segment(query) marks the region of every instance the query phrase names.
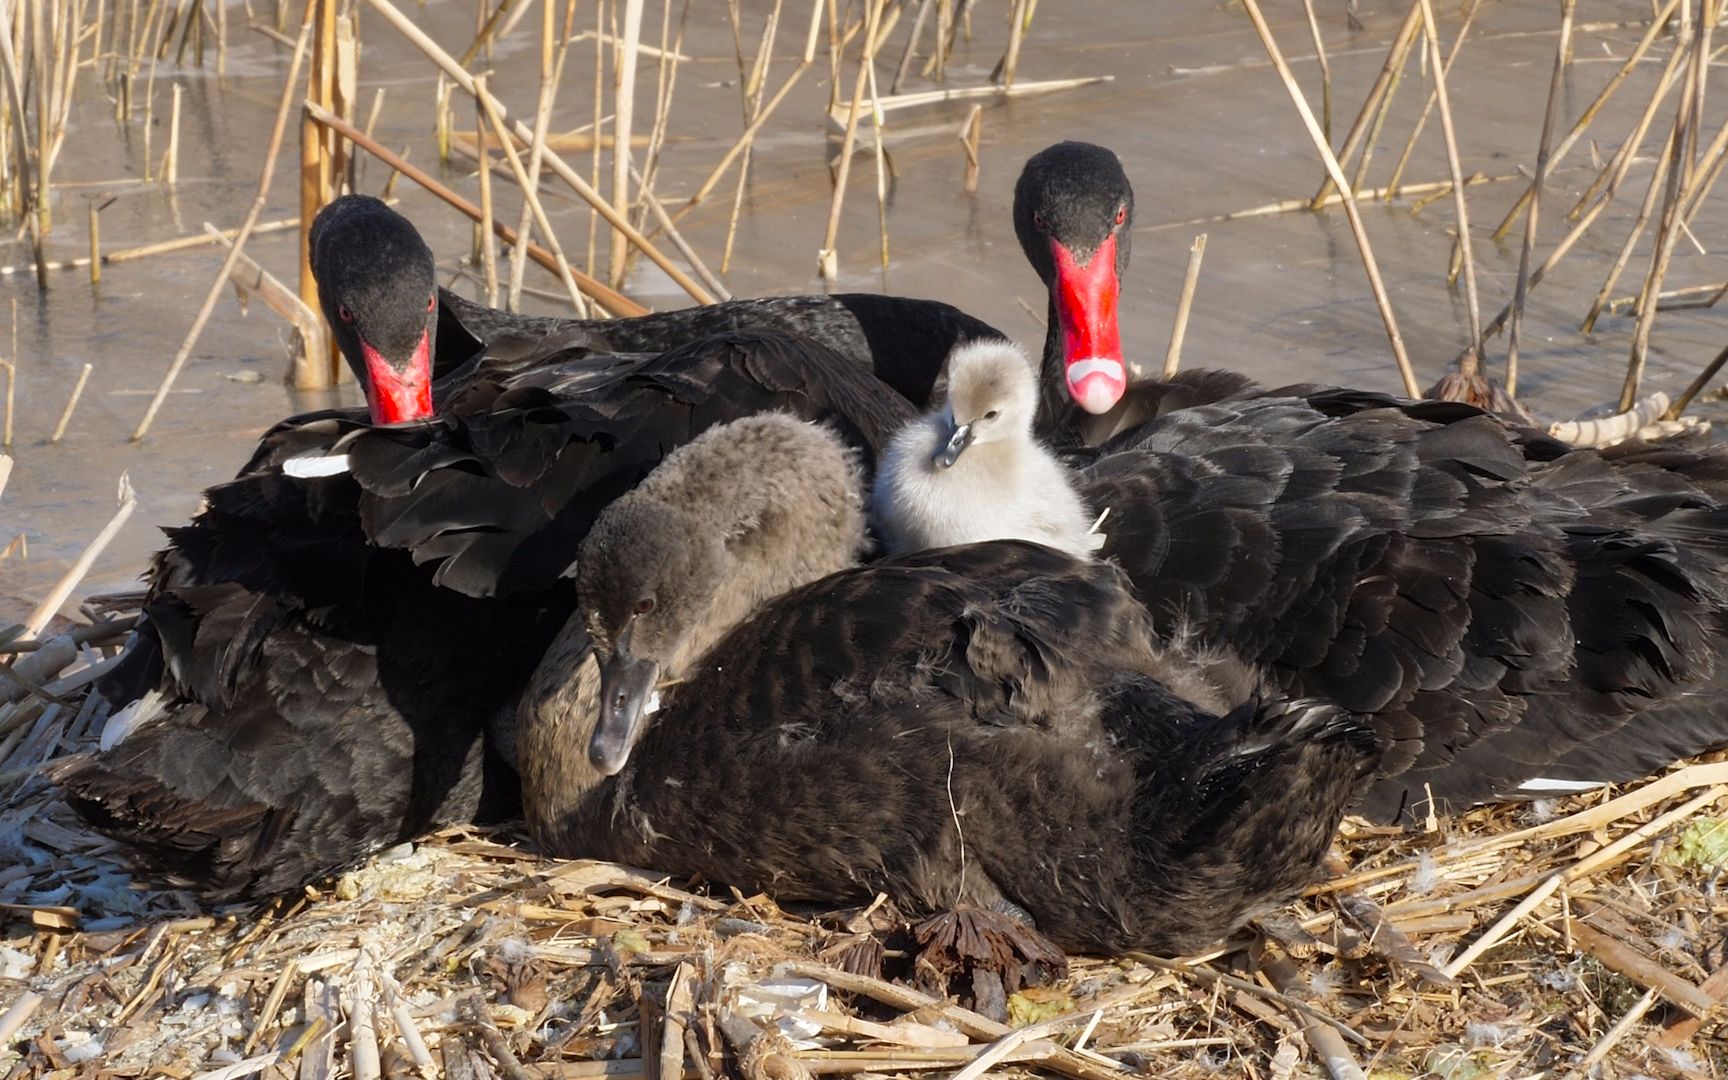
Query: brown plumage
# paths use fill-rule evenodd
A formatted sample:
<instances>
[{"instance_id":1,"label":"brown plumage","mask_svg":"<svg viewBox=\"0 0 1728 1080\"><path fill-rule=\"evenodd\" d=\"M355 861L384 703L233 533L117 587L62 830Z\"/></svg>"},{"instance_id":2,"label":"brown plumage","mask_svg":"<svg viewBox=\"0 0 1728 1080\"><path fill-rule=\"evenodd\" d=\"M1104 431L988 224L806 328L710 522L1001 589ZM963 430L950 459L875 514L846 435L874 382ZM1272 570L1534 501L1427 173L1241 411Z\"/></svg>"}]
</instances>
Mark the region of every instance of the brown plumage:
<instances>
[{"instance_id":1,"label":"brown plumage","mask_svg":"<svg viewBox=\"0 0 1728 1080\"><path fill-rule=\"evenodd\" d=\"M633 557L645 536L598 524L579 560L596 584L539 669L521 706L518 751L529 823L540 845L554 854L610 858L798 899L844 902L885 890L911 910L1014 906L1030 913L1041 932L1066 949L1189 948L1217 937L1312 879L1373 741L1341 713L1306 702L1263 699L1228 656L1189 656L1158 647L1150 620L1118 570L1017 541L939 549L829 574L768 602L688 661L709 605L740 574L760 580L788 557L784 530L773 543L732 543L728 560L699 567ZM663 703L645 724L630 718L648 698L627 676L644 663L662 680Z\"/></svg>"}]
</instances>

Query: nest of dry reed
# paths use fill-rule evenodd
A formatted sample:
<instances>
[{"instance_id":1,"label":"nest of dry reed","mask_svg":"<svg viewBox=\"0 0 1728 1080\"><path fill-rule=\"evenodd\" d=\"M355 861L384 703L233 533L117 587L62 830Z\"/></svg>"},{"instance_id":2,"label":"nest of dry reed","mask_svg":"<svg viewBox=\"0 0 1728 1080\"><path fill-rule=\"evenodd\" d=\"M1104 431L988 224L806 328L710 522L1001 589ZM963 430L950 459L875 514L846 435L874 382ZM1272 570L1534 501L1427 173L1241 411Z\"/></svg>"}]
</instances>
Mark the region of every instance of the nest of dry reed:
<instances>
[{"instance_id":1,"label":"nest of dry reed","mask_svg":"<svg viewBox=\"0 0 1728 1080\"><path fill-rule=\"evenodd\" d=\"M863 909L789 912L772 902L608 864L541 860L516 830L452 830L391 851L292 900L205 912L189 895L135 885L113 844L86 831L35 771L42 762L92 743L104 719L87 686L118 650L134 595L86 604L75 658L0 711L0 778L9 788L0 830L0 1077L568 1077L793 1080L821 1074L947 1074L970 1080L989 1070L1100 1080L1119 1075L1292 1077L1721 1076L1728 1066L1721 999L1728 996L1728 906L1715 887L1728 853L1728 822L1710 812L1728 793L1728 761L1689 765L1636 787L1549 803L1493 808L1407 830L1345 825L1332 877L1263 925L1201 958L1075 958L1062 978L1008 996L1006 1024L942 996L945 979L913 956L916 947L887 897ZM878 957L894 981L849 970Z\"/></svg>"}]
</instances>

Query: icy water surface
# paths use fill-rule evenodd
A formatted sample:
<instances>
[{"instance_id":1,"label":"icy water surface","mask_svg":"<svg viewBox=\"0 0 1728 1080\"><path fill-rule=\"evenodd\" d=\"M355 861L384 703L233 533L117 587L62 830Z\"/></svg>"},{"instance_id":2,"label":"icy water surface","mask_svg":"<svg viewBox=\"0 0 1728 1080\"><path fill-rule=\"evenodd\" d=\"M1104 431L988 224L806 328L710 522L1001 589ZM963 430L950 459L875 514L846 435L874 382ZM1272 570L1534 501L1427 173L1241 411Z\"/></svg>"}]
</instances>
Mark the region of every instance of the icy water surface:
<instances>
[{"instance_id":1,"label":"icy water surface","mask_svg":"<svg viewBox=\"0 0 1728 1080\"><path fill-rule=\"evenodd\" d=\"M840 237L841 288L924 296L952 302L1038 348L1045 298L1016 246L1009 217L1012 184L1026 156L1064 137L1104 143L1120 154L1138 191L1133 268L1122 295L1124 344L1149 365L1161 361L1191 239L1203 230L1210 238L1185 348L1185 364L1235 367L1267 381L1324 379L1395 391L1401 386L1342 211L1204 220L1313 193L1322 174L1312 146L1239 5L1075 0L1041 6L1020 63L1020 81L1107 74L1113 81L1045 96L985 101L980 189L965 195L958 131L970 101L890 112L888 145L898 172L888 210L892 266L879 270L873 160L856 158ZM81 269L56 272L44 293L27 271L0 278L0 320L16 305L18 375L14 474L0 504L0 548L22 532L29 552L0 560L0 623L36 601L112 514L117 477L127 471L140 497L137 511L96 566L84 589L127 586L161 538L156 527L186 520L204 487L230 476L265 427L294 411L357 400L352 390L300 396L285 388L287 329L257 302L249 316L225 296L146 441L126 441L195 314L221 255L209 248L109 266L94 289ZM83 255L86 199L115 197L101 217L105 251L239 223L252 196L288 50L244 26L235 7L228 73L160 66L150 156L161 156L170 84L184 86L179 185L136 183L145 161L141 121L118 125L103 85L87 71L57 179L52 258ZM829 68L821 54L758 140L726 283L736 296L820 291L815 269L830 202L828 163L839 141L823 137ZM1617 394L1632 333L1630 319L1604 318L1590 339L1576 329L1648 185L1650 160L1636 164L1620 200L1530 302L1521 389L1544 417L1567 416ZM1513 178L1533 164L1556 38L1552 3L1485 4L1450 82L1466 172ZM1423 386L1443 373L1466 339L1463 299L1444 285L1454 208L1449 197L1417 209L1409 200L1364 205L1366 223ZM722 3L693 0L659 194L671 206L690 195L741 130L733 36ZM432 164L433 66L370 12L362 29L361 116L387 87L377 136ZM1403 15L1404 4L1363 2L1361 29L1348 26L1342 2L1318 3L1332 66L1338 128L1353 116ZM1538 258L1562 235L1561 213L1595 174L1591 154L1610 155L1649 96L1669 43L1662 41L1620 92L1553 179ZM1585 4L1561 111L1569 126L1641 36L1647 3ZM1519 178L1470 188L1485 319L1512 293L1522 226L1500 247L1486 237L1524 185ZM1649 385L1678 390L1720 346L1720 316L1710 311L1665 314L1656 331ZM1725 216L1719 199L1704 209L1675 255L1669 287L1721 281ZM520 114L531 113L537 82L536 15L494 52L494 89ZM950 68L949 86L983 85L1006 40L1002 4L984 0ZM401 201L455 277L471 244L466 221L404 182ZM1413 65L1387 124L1367 182L1383 185L1429 89ZM1320 76L1299 4L1268 4L1276 33L1317 108ZM573 52L552 127L566 131L592 119L592 43ZM731 175L683 228L704 259L718 268L735 186ZM447 48L461 53L475 29L471 5L430 3L416 17ZM776 89L801 54L809 8L789 4L767 83ZM589 215L562 187L547 186L548 207L568 248L585 247ZM257 236L248 251L290 284L298 271L294 232ZM1447 175L1436 115L1405 174L1411 184ZM687 302L650 263L626 289L656 309ZM45 442L83 363L96 370L64 443ZM263 220L296 214L292 134ZM637 130L650 124L656 62L643 59ZM744 43L751 54L771 5L747 0ZM478 184L459 156L440 175L472 198ZM879 69L885 90L907 29L900 25ZM1616 293L1632 293L1646 260L1642 246ZM27 244L0 244L0 264L25 263ZM387 171L370 162L358 186L376 193ZM1713 93L1706 127L1713 131L1728 95ZM1457 26L1453 5L1440 4L1448 41ZM648 39L658 40L659 4L650 4ZM551 278L531 267L530 285L554 289ZM13 356L10 331L0 336L0 356ZM850 61L839 82L849 94L855 70Z\"/></svg>"}]
</instances>

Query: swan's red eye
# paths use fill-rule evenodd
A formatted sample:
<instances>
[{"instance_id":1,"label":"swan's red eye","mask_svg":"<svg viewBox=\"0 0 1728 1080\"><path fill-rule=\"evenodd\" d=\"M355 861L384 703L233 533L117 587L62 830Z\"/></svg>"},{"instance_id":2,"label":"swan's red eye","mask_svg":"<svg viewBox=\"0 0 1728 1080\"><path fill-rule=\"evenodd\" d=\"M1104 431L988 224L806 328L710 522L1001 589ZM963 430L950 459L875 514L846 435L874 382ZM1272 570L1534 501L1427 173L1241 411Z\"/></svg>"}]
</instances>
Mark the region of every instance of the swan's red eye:
<instances>
[{"instance_id":1,"label":"swan's red eye","mask_svg":"<svg viewBox=\"0 0 1728 1080\"><path fill-rule=\"evenodd\" d=\"M1126 208L1120 206L1115 216L1115 224L1119 226L1125 223L1126 217Z\"/></svg>"},{"instance_id":2,"label":"swan's red eye","mask_svg":"<svg viewBox=\"0 0 1728 1080\"><path fill-rule=\"evenodd\" d=\"M429 299L426 311L430 313L436 310L437 299L435 292Z\"/></svg>"},{"instance_id":3,"label":"swan's red eye","mask_svg":"<svg viewBox=\"0 0 1728 1080\"><path fill-rule=\"evenodd\" d=\"M344 305L339 305L337 315L344 323L351 324L354 322L354 314Z\"/></svg>"}]
</instances>

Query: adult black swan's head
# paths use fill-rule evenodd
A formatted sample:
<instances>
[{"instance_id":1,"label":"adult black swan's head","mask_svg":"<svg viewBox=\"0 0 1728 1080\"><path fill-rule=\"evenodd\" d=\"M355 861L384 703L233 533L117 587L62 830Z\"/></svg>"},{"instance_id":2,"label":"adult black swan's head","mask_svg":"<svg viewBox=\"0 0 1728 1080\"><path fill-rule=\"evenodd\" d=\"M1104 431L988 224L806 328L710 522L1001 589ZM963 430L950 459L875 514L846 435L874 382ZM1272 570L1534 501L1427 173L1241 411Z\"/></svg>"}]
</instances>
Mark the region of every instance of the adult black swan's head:
<instances>
[{"instance_id":1,"label":"adult black swan's head","mask_svg":"<svg viewBox=\"0 0 1728 1080\"><path fill-rule=\"evenodd\" d=\"M373 196L346 195L328 204L315 218L310 231L310 261L324 315L348 364L364 388L374 423L389 424L424 419L432 414L432 361L437 323L438 301L433 254L410 221Z\"/></svg>"},{"instance_id":2,"label":"adult black swan's head","mask_svg":"<svg viewBox=\"0 0 1728 1080\"><path fill-rule=\"evenodd\" d=\"M1116 155L1104 147L1072 141L1055 144L1029 159L1015 188L1014 227L1025 254L1050 291L1050 318L1043 361L1046 398L1063 388L1088 413L1102 414L1114 407L1125 393L1128 378L1118 329L1117 306L1121 279L1129 261L1134 202L1131 185Z\"/></svg>"}]
</instances>

